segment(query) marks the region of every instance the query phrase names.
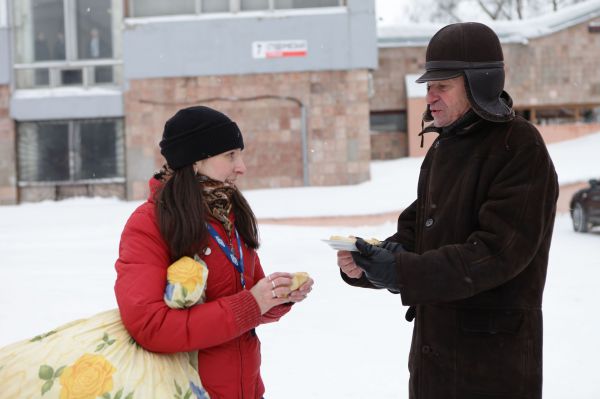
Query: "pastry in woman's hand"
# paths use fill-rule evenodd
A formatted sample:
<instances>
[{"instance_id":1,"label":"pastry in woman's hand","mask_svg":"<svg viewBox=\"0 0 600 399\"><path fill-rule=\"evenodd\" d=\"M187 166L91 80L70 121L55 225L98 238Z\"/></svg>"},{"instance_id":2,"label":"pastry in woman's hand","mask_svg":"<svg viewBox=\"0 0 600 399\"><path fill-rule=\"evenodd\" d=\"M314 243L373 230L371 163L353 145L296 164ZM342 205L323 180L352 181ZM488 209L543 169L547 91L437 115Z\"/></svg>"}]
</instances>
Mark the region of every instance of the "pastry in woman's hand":
<instances>
[{"instance_id":1,"label":"pastry in woman's hand","mask_svg":"<svg viewBox=\"0 0 600 399\"><path fill-rule=\"evenodd\" d=\"M304 272L296 272L298 273L293 273L292 283L290 287L291 292L296 290L306 282L310 277L308 273Z\"/></svg>"}]
</instances>

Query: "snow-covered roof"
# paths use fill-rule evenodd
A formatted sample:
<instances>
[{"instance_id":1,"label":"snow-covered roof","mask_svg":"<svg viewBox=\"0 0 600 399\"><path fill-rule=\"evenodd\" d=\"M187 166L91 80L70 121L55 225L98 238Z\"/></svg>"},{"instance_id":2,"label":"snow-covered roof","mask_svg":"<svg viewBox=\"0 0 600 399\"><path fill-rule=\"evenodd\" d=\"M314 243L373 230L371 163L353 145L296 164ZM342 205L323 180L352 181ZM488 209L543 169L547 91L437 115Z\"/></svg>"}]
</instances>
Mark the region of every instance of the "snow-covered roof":
<instances>
[{"instance_id":1,"label":"snow-covered roof","mask_svg":"<svg viewBox=\"0 0 600 399\"><path fill-rule=\"evenodd\" d=\"M600 17L600 0L591 0L560 9L556 12L525 20L497 21L484 22L496 32L503 43L521 43L525 44L531 39L551 34L578 24ZM441 28L447 24L444 23L405 23L401 24L378 27L378 47L426 46L433 35Z\"/></svg>"}]
</instances>

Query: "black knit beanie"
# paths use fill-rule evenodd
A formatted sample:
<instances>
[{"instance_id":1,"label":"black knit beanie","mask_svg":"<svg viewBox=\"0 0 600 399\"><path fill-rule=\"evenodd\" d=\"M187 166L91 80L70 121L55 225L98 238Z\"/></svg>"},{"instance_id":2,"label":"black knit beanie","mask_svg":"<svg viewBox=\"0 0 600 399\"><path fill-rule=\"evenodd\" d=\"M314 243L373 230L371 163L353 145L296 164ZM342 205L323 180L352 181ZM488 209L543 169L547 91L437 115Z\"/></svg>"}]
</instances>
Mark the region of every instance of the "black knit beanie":
<instances>
[{"instance_id":1,"label":"black knit beanie","mask_svg":"<svg viewBox=\"0 0 600 399\"><path fill-rule=\"evenodd\" d=\"M191 164L197 161L211 157L233 149L243 149L244 145L242 135L236 123L220 112L205 106L195 106L180 110L165 123L162 139L159 144L161 151L171 169L178 169Z\"/></svg>"}]
</instances>

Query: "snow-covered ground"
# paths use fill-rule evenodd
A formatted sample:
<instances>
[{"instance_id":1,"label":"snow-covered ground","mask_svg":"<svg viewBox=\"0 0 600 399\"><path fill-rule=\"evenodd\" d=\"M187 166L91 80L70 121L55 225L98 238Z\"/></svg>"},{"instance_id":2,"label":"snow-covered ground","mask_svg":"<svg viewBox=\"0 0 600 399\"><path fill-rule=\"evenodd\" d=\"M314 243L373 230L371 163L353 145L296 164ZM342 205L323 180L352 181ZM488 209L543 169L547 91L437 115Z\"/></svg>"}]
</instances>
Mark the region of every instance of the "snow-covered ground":
<instances>
[{"instance_id":1,"label":"snow-covered ground","mask_svg":"<svg viewBox=\"0 0 600 399\"><path fill-rule=\"evenodd\" d=\"M394 231L394 220L381 225L357 227L331 226L327 227L261 226L261 260L267 273L278 271L308 271L316 281L315 288L308 299L278 323L258 328L263 354L263 374L269 398L407 398L407 364L412 324L406 322L399 297L382 291L363 290L347 286L340 280L334 252L319 239L335 234L351 234L384 238ZM63 201L0 207L0 346L36 335L73 319L85 317L116 306L113 290L119 236L126 219L139 202L126 202L113 199L74 199ZM600 230L586 235L573 233L568 215L559 215L556 223L544 301L545 321L544 363L545 371L544 398L549 399L600 399L600 386L597 377L600 349L597 286L600 279ZM350 187L289 189L247 192L248 199L259 217L355 214L378 213L401 208L413 200L419 161L408 159L373 163L371 182ZM600 175L600 165L595 161L585 164L585 153L600 153L600 134L549 147L563 184ZM336 208L320 209L312 200L316 195L320 204L336 203ZM385 202L385 198L395 196L398 202ZM412 188L402 192L403 183Z\"/></svg>"}]
</instances>

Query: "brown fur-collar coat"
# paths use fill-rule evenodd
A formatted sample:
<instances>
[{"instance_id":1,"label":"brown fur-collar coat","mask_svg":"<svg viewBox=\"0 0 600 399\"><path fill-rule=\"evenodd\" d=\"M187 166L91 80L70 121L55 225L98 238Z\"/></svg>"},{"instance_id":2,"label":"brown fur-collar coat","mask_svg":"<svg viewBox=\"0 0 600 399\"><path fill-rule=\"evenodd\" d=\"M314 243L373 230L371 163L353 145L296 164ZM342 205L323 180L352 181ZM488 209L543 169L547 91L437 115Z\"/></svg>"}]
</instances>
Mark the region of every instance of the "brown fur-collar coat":
<instances>
[{"instance_id":1,"label":"brown fur-collar coat","mask_svg":"<svg viewBox=\"0 0 600 399\"><path fill-rule=\"evenodd\" d=\"M427 154L421 167L417 200L399 216L397 233L388 239L403 244L409 251L397 254L396 263L399 277L397 283L403 303L412 306L416 313L409 363L411 399L540 399L542 394L542 300L558 192L556 173L540 134L528 121L518 117L508 123L496 123L480 120L462 129L438 137ZM353 279L343 276L350 285L373 287L365 278Z\"/></svg>"}]
</instances>

